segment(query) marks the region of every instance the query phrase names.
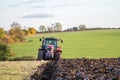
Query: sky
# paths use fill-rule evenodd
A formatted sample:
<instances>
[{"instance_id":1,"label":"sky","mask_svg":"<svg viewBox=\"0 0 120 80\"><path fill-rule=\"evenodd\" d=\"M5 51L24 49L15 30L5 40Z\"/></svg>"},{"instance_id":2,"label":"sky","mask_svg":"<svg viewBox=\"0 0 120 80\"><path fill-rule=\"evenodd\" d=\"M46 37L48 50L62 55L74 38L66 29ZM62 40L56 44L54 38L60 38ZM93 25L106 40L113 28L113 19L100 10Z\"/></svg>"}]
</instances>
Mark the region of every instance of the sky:
<instances>
[{"instance_id":1,"label":"sky","mask_svg":"<svg viewBox=\"0 0 120 80\"><path fill-rule=\"evenodd\" d=\"M84 24L85 25L89 28L98 27L112 27L110 28L116 27L114 28L120 27L120 0L1 0L0 3L0 27L4 28L6 30L10 29L10 24L14 23L12 22L17 22L21 24L22 27L34 27L38 30L40 25L51 26L51 24L53 24L57 22L59 22L62 24L63 28L64 29L72 27L79 26L80 24Z\"/></svg>"}]
</instances>

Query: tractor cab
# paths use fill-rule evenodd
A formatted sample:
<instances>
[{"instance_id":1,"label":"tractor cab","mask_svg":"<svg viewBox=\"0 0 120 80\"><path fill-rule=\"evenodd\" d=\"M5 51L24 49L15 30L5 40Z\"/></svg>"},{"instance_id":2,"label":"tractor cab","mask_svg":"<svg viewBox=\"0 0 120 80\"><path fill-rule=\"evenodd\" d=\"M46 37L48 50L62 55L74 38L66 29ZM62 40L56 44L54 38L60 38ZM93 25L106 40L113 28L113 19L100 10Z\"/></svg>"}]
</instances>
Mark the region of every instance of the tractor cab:
<instances>
[{"instance_id":1,"label":"tractor cab","mask_svg":"<svg viewBox=\"0 0 120 80\"><path fill-rule=\"evenodd\" d=\"M38 49L38 60L42 60L40 59L47 60L53 60L58 61L59 60L62 53L61 47L58 47L57 43L58 45L58 41L62 41L60 42L63 43L63 40L51 37L47 37L42 39L40 37L40 41L42 41L42 45L40 49Z\"/></svg>"},{"instance_id":2,"label":"tractor cab","mask_svg":"<svg viewBox=\"0 0 120 80\"><path fill-rule=\"evenodd\" d=\"M55 38L47 38L43 40L42 43L42 48L45 49L50 45L53 45L54 49L57 49L57 41L59 41Z\"/></svg>"}]
</instances>

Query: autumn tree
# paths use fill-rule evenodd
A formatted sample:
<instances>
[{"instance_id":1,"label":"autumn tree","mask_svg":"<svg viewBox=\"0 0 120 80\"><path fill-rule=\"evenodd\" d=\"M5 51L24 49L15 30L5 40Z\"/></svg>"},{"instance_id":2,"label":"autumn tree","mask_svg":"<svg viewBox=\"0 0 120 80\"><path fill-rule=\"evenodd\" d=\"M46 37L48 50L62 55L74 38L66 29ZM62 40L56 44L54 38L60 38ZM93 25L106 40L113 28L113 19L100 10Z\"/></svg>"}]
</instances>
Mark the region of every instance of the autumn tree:
<instances>
[{"instance_id":1,"label":"autumn tree","mask_svg":"<svg viewBox=\"0 0 120 80\"><path fill-rule=\"evenodd\" d=\"M45 32L46 30L46 29L45 25L41 25L39 28L40 33L41 32Z\"/></svg>"},{"instance_id":2,"label":"autumn tree","mask_svg":"<svg viewBox=\"0 0 120 80\"><path fill-rule=\"evenodd\" d=\"M26 35L30 35L31 34L29 30L23 29L23 30L25 34Z\"/></svg>"},{"instance_id":3,"label":"autumn tree","mask_svg":"<svg viewBox=\"0 0 120 80\"><path fill-rule=\"evenodd\" d=\"M21 41L20 42L26 41L25 40L24 35L25 37L25 32L21 29L21 25L19 23L15 22L14 21L11 25L11 29L9 31L9 35L11 35L12 36L14 41L17 42Z\"/></svg>"},{"instance_id":4,"label":"autumn tree","mask_svg":"<svg viewBox=\"0 0 120 80\"><path fill-rule=\"evenodd\" d=\"M3 28L0 28L0 42L7 43L9 41L7 40L6 39L6 34Z\"/></svg>"},{"instance_id":5,"label":"autumn tree","mask_svg":"<svg viewBox=\"0 0 120 80\"><path fill-rule=\"evenodd\" d=\"M9 35L12 35L10 36L15 37L16 33L15 34L15 29L13 28L12 27L9 31Z\"/></svg>"},{"instance_id":6,"label":"autumn tree","mask_svg":"<svg viewBox=\"0 0 120 80\"><path fill-rule=\"evenodd\" d=\"M3 28L0 28L0 39L4 38L5 36L5 32Z\"/></svg>"},{"instance_id":7,"label":"autumn tree","mask_svg":"<svg viewBox=\"0 0 120 80\"><path fill-rule=\"evenodd\" d=\"M30 31L30 34L36 34L37 30L35 28L31 27L27 30Z\"/></svg>"}]
</instances>

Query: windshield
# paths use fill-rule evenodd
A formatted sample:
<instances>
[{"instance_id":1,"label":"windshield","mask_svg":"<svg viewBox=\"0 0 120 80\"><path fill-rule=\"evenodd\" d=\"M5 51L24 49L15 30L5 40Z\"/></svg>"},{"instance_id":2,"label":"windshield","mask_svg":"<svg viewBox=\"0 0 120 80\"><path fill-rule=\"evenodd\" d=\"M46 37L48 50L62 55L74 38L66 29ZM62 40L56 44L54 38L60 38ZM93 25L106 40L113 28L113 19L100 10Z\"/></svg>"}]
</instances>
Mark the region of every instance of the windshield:
<instances>
[{"instance_id":1,"label":"windshield","mask_svg":"<svg viewBox=\"0 0 120 80\"><path fill-rule=\"evenodd\" d=\"M55 40L45 40L44 46L45 45L46 46L50 45L54 45L55 49L57 45L57 41Z\"/></svg>"}]
</instances>

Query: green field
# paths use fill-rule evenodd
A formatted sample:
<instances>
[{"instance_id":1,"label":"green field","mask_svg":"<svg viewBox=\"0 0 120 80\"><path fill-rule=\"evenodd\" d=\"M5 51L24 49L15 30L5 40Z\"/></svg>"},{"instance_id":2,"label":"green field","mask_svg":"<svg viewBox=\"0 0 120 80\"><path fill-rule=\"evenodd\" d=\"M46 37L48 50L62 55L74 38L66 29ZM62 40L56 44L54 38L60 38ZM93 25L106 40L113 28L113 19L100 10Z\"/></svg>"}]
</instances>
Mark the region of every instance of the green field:
<instances>
[{"instance_id":1,"label":"green field","mask_svg":"<svg viewBox=\"0 0 120 80\"><path fill-rule=\"evenodd\" d=\"M34 35L36 36L27 37L27 40L32 40L32 42L19 43L15 44L11 44L10 46L12 50L16 53L15 57L26 56L32 56L37 57L37 53L39 46L40 48L41 43L39 42L39 38L43 36L50 36L60 38L64 40L64 42L62 45L60 42L60 46L62 47L63 52L62 56L64 57L62 58L77 58L81 57L92 58L104 58L102 57L106 58L115 57L120 57L120 30L94 30L92 31L86 31L70 32L53 33L40 34Z\"/></svg>"}]
</instances>

